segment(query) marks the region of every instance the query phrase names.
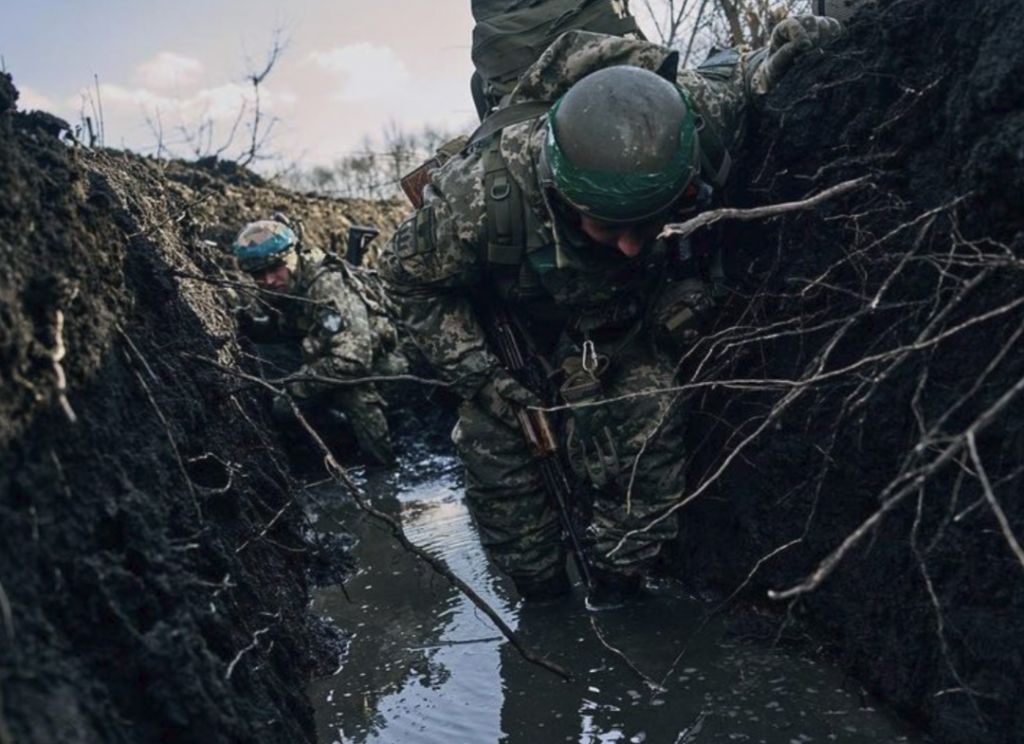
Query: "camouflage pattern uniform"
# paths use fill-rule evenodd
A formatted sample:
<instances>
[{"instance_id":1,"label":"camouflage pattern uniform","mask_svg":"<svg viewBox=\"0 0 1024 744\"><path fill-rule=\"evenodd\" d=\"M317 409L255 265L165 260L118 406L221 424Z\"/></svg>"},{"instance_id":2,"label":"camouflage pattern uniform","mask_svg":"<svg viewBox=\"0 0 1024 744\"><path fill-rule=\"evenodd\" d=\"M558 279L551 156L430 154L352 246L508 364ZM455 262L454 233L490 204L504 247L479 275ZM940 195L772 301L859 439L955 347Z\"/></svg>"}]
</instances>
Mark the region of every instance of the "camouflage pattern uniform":
<instances>
[{"instance_id":1,"label":"camouflage pattern uniform","mask_svg":"<svg viewBox=\"0 0 1024 744\"><path fill-rule=\"evenodd\" d=\"M684 488L683 419L673 412L671 395L620 397L674 384L675 358L648 321L662 298L673 294L664 286L669 248L660 241L632 260L595 246L550 202L538 183L537 164L545 136L543 117L505 128L499 137L503 159L523 193L526 255L512 266L497 266L488 256L488 222L484 186L486 141L444 164L425 191L425 206L403 225L383 254L381 268L410 330L427 358L464 399L453 438L467 471L467 497L489 555L520 587L541 584L563 570L564 556L558 521L507 401L530 399L491 352L473 307L474 297L498 294L527 325L552 366L577 377L582 344L587 339L610 361L588 401L612 401L596 407L576 408L561 426L571 464L593 496L593 517L586 536L596 568L618 576L638 576L677 530L675 519L666 519L612 551L628 531L643 527L679 500ZM559 38L520 80L509 101L554 100L585 74L610 65L628 64L656 71L675 66L675 54L647 42L572 31ZM705 121L716 126L728 146L737 143L745 108L752 96L750 77L760 57L734 54L731 59L702 71L679 71L677 82L688 90Z\"/></svg>"},{"instance_id":2,"label":"camouflage pattern uniform","mask_svg":"<svg viewBox=\"0 0 1024 744\"><path fill-rule=\"evenodd\" d=\"M364 270L356 269L333 257L318 262L302 261L296 273L295 293L302 298L297 304L295 323L302 336L303 367L296 374L342 379L401 374L407 371L407 362L398 350L398 338L395 326L389 319L394 313L374 276ZM308 380L297 380L288 384L288 393L301 400L325 395L344 413L363 452L378 462L389 463L393 458L385 412L385 403L374 383L345 386L331 385Z\"/></svg>"}]
</instances>

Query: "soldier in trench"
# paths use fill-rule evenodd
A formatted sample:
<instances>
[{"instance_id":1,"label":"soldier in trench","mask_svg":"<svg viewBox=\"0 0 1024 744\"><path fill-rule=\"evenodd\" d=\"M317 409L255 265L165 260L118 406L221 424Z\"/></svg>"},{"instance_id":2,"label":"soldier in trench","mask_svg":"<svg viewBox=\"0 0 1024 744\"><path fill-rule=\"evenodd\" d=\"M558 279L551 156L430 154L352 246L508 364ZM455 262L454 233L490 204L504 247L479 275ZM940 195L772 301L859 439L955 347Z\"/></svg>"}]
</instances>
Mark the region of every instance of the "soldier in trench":
<instances>
[{"instance_id":1,"label":"soldier in trench","mask_svg":"<svg viewBox=\"0 0 1024 744\"><path fill-rule=\"evenodd\" d=\"M287 395L303 405L325 405L343 413L365 458L376 464L392 464L394 460L384 400L375 382L340 384L348 380L406 373L408 363L398 347L398 336L389 302L373 276L334 257L302 244L297 231L280 219L251 222L240 231L231 248L241 268L250 275L261 289L272 312L261 324L274 326L254 335L301 338L303 364L286 385ZM286 397L275 401L275 410L286 417L292 408ZM249 322L242 324L253 330L252 317L243 313Z\"/></svg>"},{"instance_id":2,"label":"soldier in trench","mask_svg":"<svg viewBox=\"0 0 1024 744\"><path fill-rule=\"evenodd\" d=\"M505 103L554 102L524 121L507 120L437 168L422 193L423 205L398 231L381 256L381 270L420 349L462 399L453 439L466 469L468 502L489 554L526 600L551 599L569 591L562 527L519 426L515 411L542 404L536 394L503 367L482 323L481 308L496 301L513 315L557 384L570 412L558 425L570 466L585 489L592 511L583 537L594 580L587 600L596 605L615 603L638 593L663 544L677 535L676 518L666 512L680 500L684 487L683 417L671 408L672 396L641 393L674 386L678 356L698 331L713 306L713 255L657 238L662 228L710 206L729 173L730 151L740 140L746 110L774 85L795 58L839 35L841 24L827 17L788 18L775 28L769 47L753 52L719 51L696 70L677 70L678 54L645 41L576 31L563 34L520 79Z\"/></svg>"}]
</instances>

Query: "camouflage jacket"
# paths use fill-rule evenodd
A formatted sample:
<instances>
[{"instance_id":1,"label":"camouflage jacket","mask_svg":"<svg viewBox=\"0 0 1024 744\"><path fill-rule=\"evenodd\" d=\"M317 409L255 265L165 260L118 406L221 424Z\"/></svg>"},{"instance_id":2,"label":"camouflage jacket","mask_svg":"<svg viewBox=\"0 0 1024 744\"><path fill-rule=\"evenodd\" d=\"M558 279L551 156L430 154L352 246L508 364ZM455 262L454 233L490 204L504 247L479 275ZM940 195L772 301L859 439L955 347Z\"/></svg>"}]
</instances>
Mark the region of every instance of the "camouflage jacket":
<instances>
[{"instance_id":1,"label":"camouflage jacket","mask_svg":"<svg viewBox=\"0 0 1024 744\"><path fill-rule=\"evenodd\" d=\"M497 272L488 257L487 209L484 186L486 142L455 157L435 173L424 194L424 206L398 230L381 257L381 270L400 306L404 320L426 357L463 397L471 398L500 365L488 347L472 306L473 294L497 292L540 325L584 324L589 317L627 319L640 316L656 282L661 280L668 250L659 244L630 260L591 244L562 218L538 185L537 164L544 140L544 118L540 118L507 127L499 134L502 159L523 193L527 251L521 266ZM628 64L664 73L677 65L677 54L648 42L581 32L562 35L522 77L508 101L554 100L585 74L611 65ZM716 127L727 147L736 145L743 132L744 109L754 96L749 80L764 54L733 54L719 63L677 73L677 82L689 92L704 121Z\"/></svg>"},{"instance_id":2,"label":"camouflage jacket","mask_svg":"<svg viewBox=\"0 0 1024 744\"><path fill-rule=\"evenodd\" d=\"M396 314L375 276L364 270L351 267L337 258L329 257L318 262L306 261L300 264L295 291L301 298L297 303L298 310L294 322L302 337L303 367L298 373L325 377L348 378L400 373L406 368L397 350L398 336L392 319ZM326 387L311 381L297 381L289 385L289 392L298 397L309 397L323 391Z\"/></svg>"}]
</instances>

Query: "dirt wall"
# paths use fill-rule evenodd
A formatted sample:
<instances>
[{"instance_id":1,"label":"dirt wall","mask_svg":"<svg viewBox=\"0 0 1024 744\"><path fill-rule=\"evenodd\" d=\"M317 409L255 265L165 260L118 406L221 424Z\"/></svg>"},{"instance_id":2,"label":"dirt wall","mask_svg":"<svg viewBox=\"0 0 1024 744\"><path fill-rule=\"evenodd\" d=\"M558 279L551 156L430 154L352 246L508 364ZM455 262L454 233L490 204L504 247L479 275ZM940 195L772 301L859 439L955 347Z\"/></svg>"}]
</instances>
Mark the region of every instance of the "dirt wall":
<instances>
[{"instance_id":1,"label":"dirt wall","mask_svg":"<svg viewBox=\"0 0 1024 744\"><path fill-rule=\"evenodd\" d=\"M782 614L815 624L866 686L932 731L939 742L1010 743L1024 740L1024 562L1014 542L1024 535L1022 381L1024 210L1024 17L1014 0L949 2L891 1L854 21L845 37L827 51L802 58L755 115L733 197L740 206L795 201L849 179L867 177L870 185L815 210L725 230L731 291L720 327L693 350L687 365L693 380L704 385L685 394L691 409L692 490L703 494L683 511L679 566L694 582L709 581L730 591L749 578L749 596L765 602L767 590L791 591L775 604Z\"/></svg>"},{"instance_id":2,"label":"dirt wall","mask_svg":"<svg viewBox=\"0 0 1024 744\"><path fill-rule=\"evenodd\" d=\"M266 432L260 393L194 358L200 356L239 368L247 363L222 286L202 279L223 274L223 249L243 221L281 210L303 215L311 239L328 243L351 222L392 222L388 208L292 195L232 166L163 163L111 151L91 152L57 139L63 124L49 115L14 112L15 89L6 75L0 80L0 384L0 742L248 742L312 741L312 719L304 688L319 648L307 615L306 571L314 557L283 461Z\"/></svg>"}]
</instances>

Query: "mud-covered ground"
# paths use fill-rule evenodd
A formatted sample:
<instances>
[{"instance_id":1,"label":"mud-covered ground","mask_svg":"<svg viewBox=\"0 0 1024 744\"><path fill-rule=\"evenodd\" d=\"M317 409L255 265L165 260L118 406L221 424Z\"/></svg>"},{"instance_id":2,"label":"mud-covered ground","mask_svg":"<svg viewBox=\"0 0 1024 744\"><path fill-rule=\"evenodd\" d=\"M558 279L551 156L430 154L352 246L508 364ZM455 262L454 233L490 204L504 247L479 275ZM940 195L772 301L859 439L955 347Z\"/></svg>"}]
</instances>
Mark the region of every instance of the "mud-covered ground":
<instances>
[{"instance_id":1,"label":"mud-covered ground","mask_svg":"<svg viewBox=\"0 0 1024 744\"><path fill-rule=\"evenodd\" d=\"M259 392L197 360L200 356L231 366L247 365L222 284L233 278L218 268L224 246L242 222L280 210L303 215L309 237L330 247L353 221L392 225L401 207L338 202L289 194L228 166L161 163L111 151L91 152L58 141L61 123L47 115L14 113L15 92L7 75L0 78L0 471L0 743L297 742L313 739L312 716L304 693L319 643L331 640L307 615L306 571L318 561L318 547L308 541L283 459L269 436Z\"/></svg>"},{"instance_id":2,"label":"mud-covered ground","mask_svg":"<svg viewBox=\"0 0 1024 744\"><path fill-rule=\"evenodd\" d=\"M1024 566L1012 543L1023 538L1024 407L1015 392L1024 374L1022 299L1024 295L1024 14L1016 0L969 0L955 4L906 0L881 3L882 11L859 19L829 52L803 59L772 94L752 128L735 183L751 185L736 197L747 204L778 203L805 197L847 179L869 176L871 186L814 211L728 231L733 295L718 331L693 350L688 368L697 379L727 382L691 393L692 492L705 485L704 495L683 510L677 567L693 581L734 589L755 569L748 596L764 601L767 590L795 588L850 536L860 535L820 586L777 603L781 612L815 625L856 676L943 742L1024 742Z\"/></svg>"}]
</instances>

